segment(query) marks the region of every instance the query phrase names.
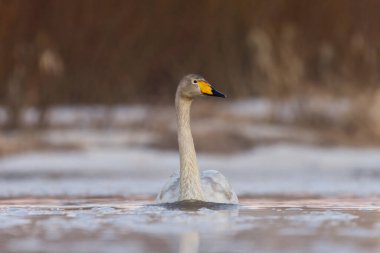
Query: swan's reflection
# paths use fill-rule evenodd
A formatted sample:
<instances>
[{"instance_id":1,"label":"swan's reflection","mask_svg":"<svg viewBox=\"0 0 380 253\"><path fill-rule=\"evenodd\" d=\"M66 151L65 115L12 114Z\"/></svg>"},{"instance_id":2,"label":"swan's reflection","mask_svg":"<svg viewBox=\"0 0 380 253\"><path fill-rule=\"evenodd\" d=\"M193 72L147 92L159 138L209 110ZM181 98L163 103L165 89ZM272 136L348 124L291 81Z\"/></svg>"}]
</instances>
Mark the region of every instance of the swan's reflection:
<instances>
[{"instance_id":1,"label":"swan's reflection","mask_svg":"<svg viewBox=\"0 0 380 253\"><path fill-rule=\"evenodd\" d=\"M179 253L198 253L199 251L200 236L198 231L189 231L181 234L179 244Z\"/></svg>"},{"instance_id":2,"label":"swan's reflection","mask_svg":"<svg viewBox=\"0 0 380 253\"><path fill-rule=\"evenodd\" d=\"M198 252L201 245L202 241L207 242L206 238L202 240L203 235L208 236L218 234L230 233L232 228L236 226L236 219L239 215L239 211L240 205L234 204L228 204L208 202L193 200L186 200L171 203L155 204L147 205L135 211L137 215L146 217L149 221L144 220L144 225L149 224L149 226L143 228L154 231L160 231L160 233L175 233L179 235L178 240L178 248L177 252L183 253Z\"/></svg>"},{"instance_id":3,"label":"swan's reflection","mask_svg":"<svg viewBox=\"0 0 380 253\"><path fill-rule=\"evenodd\" d=\"M207 233L207 230L211 229L215 232L223 232L229 229L231 225L232 217L237 217L239 213L238 205L225 204L197 201L182 201L163 205L166 209L173 210L181 210L188 214L188 217L192 217L192 223L188 227L189 229L180 234L179 241L179 246L178 253L199 253L202 231Z\"/></svg>"}]
</instances>

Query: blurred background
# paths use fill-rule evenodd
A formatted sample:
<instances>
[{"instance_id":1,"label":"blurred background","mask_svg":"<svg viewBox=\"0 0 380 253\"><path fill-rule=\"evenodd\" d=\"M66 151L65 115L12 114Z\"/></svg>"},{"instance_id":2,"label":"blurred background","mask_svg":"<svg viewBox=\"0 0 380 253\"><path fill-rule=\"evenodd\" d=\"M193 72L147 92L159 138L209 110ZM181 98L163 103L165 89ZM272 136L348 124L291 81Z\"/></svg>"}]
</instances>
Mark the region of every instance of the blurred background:
<instances>
[{"instance_id":1,"label":"blurred background","mask_svg":"<svg viewBox=\"0 0 380 253\"><path fill-rule=\"evenodd\" d=\"M269 159L277 147L284 159L301 162L299 168L314 168L316 163L306 159L307 167L298 157L304 146L316 148L326 156L339 147L350 148L353 154L377 149L380 142L380 35L379 1L331 0L327 2L294 0L219 1L215 0L189 1L164 0L160 1L111 1L0 0L0 150L3 178L18 178L15 174L43 177L53 170L64 171L62 175L83 173L83 167L98 168L100 173L115 167L116 176L121 170L129 176L144 171L161 183L170 173L178 168L175 114L173 107L174 93L181 76L190 73L199 73L229 97L225 100L209 98L201 99L194 104L192 125L197 150L200 154L213 155L209 160L216 160L214 156L227 155L232 159L245 154L248 160L237 159L255 177L261 164L248 159L257 159L257 152L264 148ZM379 175L377 161L371 160L371 170L364 175ZM161 173L149 159L161 162L167 173ZM363 167L361 161L369 161L366 152L356 163L359 168ZM348 154L343 152L341 159L352 167L353 161L347 159ZM213 168L222 164L207 164L207 159L200 155L200 161ZM321 161L321 157L311 149L312 160ZM9 185L2 193L6 196L14 194ZM132 163L130 156L137 159L134 151L142 155L140 159ZM226 166L226 173L233 177L238 175ZM351 173L356 179L363 171L355 171ZM163 154L168 154L169 164L163 160ZM243 192L252 192L248 183ZM152 188L151 193L158 192L159 186ZM150 151L154 157L145 157ZM274 168L280 168L281 160Z\"/></svg>"}]
</instances>

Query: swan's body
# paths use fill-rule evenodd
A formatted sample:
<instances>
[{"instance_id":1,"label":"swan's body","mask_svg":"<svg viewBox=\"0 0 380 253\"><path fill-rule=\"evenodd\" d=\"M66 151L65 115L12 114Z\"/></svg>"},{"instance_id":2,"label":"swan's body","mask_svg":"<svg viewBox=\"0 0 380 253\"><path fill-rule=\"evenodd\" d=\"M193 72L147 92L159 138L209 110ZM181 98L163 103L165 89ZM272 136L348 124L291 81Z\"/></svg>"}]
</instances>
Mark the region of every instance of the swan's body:
<instances>
[{"instance_id":1,"label":"swan's body","mask_svg":"<svg viewBox=\"0 0 380 253\"><path fill-rule=\"evenodd\" d=\"M238 198L234 191L232 191L226 178L219 172L215 170L207 170L202 172L200 177L203 196L202 201L212 202L219 203L231 203L235 204L238 203ZM169 203L178 201L184 199L180 199L180 176L178 172L175 172L166 183L157 197L156 201L160 203Z\"/></svg>"},{"instance_id":2,"label":"swan's body","mask_svg":"<svg viewBox=\"0 0 380 253\"><path fill-rule=\"evenodd\" d=\"M181 80L176 93L175 102L177 115L178 133L178 139L180 159L180 171L172 175L156 198L156 202L161 203L168 203L185 200L196 200L220 203L239 203L236 194L232 191L226 178L220 173L214 170L199 172L194 145L190 127L190 109L193 98L202 95L225 97L224 95L212 88L210 84L206 82L203 78L197 75L188 75Z\"/></svg>"}]
</instances>

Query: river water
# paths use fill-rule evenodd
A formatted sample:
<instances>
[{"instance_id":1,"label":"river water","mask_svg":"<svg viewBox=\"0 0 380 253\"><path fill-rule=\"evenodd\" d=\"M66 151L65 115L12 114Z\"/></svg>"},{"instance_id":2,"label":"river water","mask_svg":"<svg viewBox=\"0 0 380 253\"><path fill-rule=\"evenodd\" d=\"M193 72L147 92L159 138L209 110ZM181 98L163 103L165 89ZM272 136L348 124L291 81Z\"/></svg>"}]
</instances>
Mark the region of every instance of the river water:
<instances>
[{"instance_id":1,"label":"river water","mask_svg":"<svg viewBox=\"0 0 380 253\"><path fill-rule=\"evenodd\" d=\"M265 146L233 154L198 154L200 169L217 169L226 176L239 197L240 205L234 206L193 203L165 206L153 205L155 196L170 175L178 169L178 152L124 146L99 146L76 150L38 150L0 157L0 253L36 253L53 252L106 253L175 252L186 253L203 252L268 252L353 253L380 252L380 148L318 147L300 145L278 144L271 146Z\"/></svg>"},{"instance_id":2,"label":"river water","mask_svg":"<svg viewBox=\"0 0 380 253\"><path fill-rule=\"evenodd\" d=\"M273 196L241 199L241 205L225 205L194 203L183 203L167 206L153 205L152 199L128 199L120 197L85 198L21 198L3 199L0 203L0 253L22 252L92 252L129 252L179 252L183 253L206 252L309 252L313 253L362 252L380 252L380 198L373 197L359 198L340 197L336 198L321 198L305 197L289 198Z\"/></svg>"}]
</instances>

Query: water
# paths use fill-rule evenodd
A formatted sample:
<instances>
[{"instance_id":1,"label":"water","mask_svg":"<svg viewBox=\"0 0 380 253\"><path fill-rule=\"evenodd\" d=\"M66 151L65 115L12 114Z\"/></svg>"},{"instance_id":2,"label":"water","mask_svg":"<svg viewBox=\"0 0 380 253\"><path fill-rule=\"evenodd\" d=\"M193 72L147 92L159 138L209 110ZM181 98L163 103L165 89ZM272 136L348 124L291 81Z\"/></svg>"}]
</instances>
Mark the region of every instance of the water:
<instances>
[{"instance_id":1,"label":"water","mask_svg":"<svg viewBox=\"0 0 380 253\"><path fill-rule=\"evenodd\" d=\"M240 205L227 205L192 203L186 203L171 205L152 205L151 199L136 200L119 197L88 198L72 197L68 198L26 198L6 199L0 200L0 253L23 252L116 252L179 252L183 253L204 252L322 252L380 252L380 198L373 197L361 198L318 198L304 197L295 198L275 197L242 199Z\"/></svg>"},{"instance_id":2,"label":"water","mask_svg":"<svg viewBox=\"0 0 380 253\"><path fill-rule=\"evenodd\" d=\"M239 197L241 204L237 206L194 203L186 203L171 205L153 205L153 199L169 176L178 169L178 152L122 145L119 138L111 138L113 143L105 143L97 136L86 139L91 147L75 150L38 150L0 157L0 253L12 253L77 252L81 253L156 252L205 253L230 252L300 252L323 253L380 252L380 148L319 147L283 144L264 146L238 153L224 154L198 154L200 169L217 169L226 176ZM77 134L69 138L63 135L63 139L80 139ZM92 147L94 140L103 144Z\"/></svg>"}]
</instances>

